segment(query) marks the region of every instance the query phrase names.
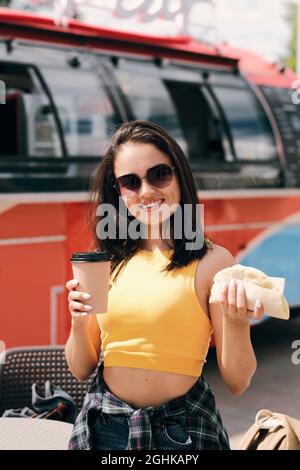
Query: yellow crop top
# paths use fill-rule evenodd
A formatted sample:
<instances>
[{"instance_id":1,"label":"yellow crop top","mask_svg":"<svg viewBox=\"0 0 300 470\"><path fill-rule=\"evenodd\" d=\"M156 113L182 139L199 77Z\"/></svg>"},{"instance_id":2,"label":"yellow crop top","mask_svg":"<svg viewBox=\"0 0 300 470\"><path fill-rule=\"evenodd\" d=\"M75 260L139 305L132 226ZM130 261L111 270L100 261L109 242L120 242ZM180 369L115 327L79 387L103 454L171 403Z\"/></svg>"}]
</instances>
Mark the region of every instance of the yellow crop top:
<instances>
[{"instance_id":1,"label":"yellow crop top","mask_svg":"<svg viewBox=\"0 0 300 470\"><path fill-rule=\"evenodd\" d=\"M171 254L171 250L166 250L162 252L150 252L141 250L133 256L119 274L109 293L107 313L96 315L101 331L102 350L104 355L104 367L119 366L157 370L198 377L201 373L209 347L212 330L210 321L200 305L196 293L194 285L194 279L198 260L193 261L187 266L168 272L159 272L168 264Z\"/></svg>"}]
</instances>

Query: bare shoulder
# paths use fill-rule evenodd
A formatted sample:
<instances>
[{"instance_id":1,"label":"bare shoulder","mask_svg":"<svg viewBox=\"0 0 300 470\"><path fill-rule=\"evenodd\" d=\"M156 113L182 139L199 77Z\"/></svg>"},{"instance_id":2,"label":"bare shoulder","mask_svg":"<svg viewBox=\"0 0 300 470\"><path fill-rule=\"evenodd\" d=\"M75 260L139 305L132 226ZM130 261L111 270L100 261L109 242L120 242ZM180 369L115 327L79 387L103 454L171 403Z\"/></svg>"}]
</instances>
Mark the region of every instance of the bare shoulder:
<instances>
[{"instance_id":1,"label":"bare shoulder","mask_svg":"<svg viewBox=\"0 0 300 470\"><path fill-rule=\"evenodd\" d=\"M235 262L235 260L233 256L230 252L230 251L223 247L219 245L213 244L213 248L212 249L208 251L209 256L207 261L211 264L212 267L216 267L221 269L232 266Z\"/></svg>"},{"instance_id":2,"label":"bare shoulder","mask_svg":"<svg viewBox=\"0 0 300 470\"><path fill-rule=\"evenodd\" d=\"M227 267L233 266L236 262L233 256L230 251L223 247L212 243L212 248L209 249L207 253L203 259L203 262L199 268L201 271L202 283L204 276L206 282L206 286L210 289L212 285L215 274L219 271Z\"/></svg>"}]
</instances>

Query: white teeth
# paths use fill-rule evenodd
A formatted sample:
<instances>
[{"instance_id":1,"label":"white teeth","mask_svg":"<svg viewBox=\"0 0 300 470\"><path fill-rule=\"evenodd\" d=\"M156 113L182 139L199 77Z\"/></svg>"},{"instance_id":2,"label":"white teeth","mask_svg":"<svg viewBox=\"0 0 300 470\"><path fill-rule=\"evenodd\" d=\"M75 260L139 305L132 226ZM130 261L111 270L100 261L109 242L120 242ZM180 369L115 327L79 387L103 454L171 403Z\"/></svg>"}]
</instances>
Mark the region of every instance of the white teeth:
<instances>
[{"instance_id":1,"label":"white teeth","mask_svg":"<svg viewBox=\"0 0 300 470\"><path fill-rule=\"evenodd\" d=\"M162 200L158 200L160 201L155 201L151 203L147 204L142 204L143 207L147 209L148 208L157 207L155 206L160 206L160 204L164 201Z\"/></svg>"}]
</instances>

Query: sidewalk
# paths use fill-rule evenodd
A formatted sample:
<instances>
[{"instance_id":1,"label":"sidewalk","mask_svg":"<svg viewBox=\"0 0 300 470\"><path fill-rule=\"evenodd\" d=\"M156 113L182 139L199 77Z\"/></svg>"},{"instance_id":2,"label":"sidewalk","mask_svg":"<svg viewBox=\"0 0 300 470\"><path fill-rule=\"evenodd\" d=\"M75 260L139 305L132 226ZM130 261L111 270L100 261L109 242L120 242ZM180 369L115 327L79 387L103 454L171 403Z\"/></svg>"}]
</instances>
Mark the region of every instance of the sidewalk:
<instances>
[{"instance_id":1,"label":"sidewalk","mask_svg":"<svg viewBox=\"0 0 300 470\"><path fill-rule=\"evenodd\" d=\"M237 448L241 438L249 427L254 423L256 414L259 410L264 408L283 413L300 419L300 364L297 366L292 363L291 356L294 351L291 347L293 340L300 340L300 318L285 321L272 319L256 327L252 332L252 340L257 358L257 369L250 386L241 396L235 396L227 389L222 380L216 363L215 350L210 350L204 372L206 377L211 386L225 426L228 431L233 450Z\"/></svg>"}]
</instances>

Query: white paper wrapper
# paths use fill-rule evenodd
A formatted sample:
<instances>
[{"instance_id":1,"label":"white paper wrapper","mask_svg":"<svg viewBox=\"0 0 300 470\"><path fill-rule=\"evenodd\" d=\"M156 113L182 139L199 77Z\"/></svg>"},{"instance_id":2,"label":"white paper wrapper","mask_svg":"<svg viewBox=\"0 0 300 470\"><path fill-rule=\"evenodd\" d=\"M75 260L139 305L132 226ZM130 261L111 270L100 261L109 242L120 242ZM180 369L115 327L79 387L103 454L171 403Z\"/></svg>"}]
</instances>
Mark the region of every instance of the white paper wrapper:
<instances>
[{"instance_id":1,"label":"white paper wrapper","mask_svg":"<svg viewBox=\"0 0 300 470\"><path fill-rule=\"evenodd\" d=\"M210 296L209 303L219 303L221 299L221 292L225 282L229 282L233 279L239 280L243 280L246 296L248 310L254 310L256 299L260 299L264 307L264 312L270 316L281 319L289 319L290 314L288 304L283 295L285 283L285 278L269 277L258 269L241 265L235 265L233 266L219 271L215 276Z\"/></svg>"}]
</instances>

